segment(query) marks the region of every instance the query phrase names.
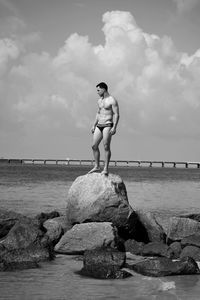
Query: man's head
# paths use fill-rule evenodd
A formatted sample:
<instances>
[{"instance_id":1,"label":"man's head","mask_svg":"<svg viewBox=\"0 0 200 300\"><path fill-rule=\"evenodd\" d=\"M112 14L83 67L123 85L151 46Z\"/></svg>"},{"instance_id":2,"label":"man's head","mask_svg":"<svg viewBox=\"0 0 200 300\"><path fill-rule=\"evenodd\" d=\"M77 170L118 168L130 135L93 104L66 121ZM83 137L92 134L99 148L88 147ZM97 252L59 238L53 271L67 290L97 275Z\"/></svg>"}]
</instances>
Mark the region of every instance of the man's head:
<instances>
[{"instance_id":1,"label":"man's head","mask_svg":"<svg viewBox=\"0 0 200 300\"><path fill-rule=\"evenodd\" d=\"M100 96L101 96L106 92L108 91L108 87L106 83L102 82L100 82L100 83L96 85L97 91L97 92L99 95Z\"/></svg>"}]
</instances>

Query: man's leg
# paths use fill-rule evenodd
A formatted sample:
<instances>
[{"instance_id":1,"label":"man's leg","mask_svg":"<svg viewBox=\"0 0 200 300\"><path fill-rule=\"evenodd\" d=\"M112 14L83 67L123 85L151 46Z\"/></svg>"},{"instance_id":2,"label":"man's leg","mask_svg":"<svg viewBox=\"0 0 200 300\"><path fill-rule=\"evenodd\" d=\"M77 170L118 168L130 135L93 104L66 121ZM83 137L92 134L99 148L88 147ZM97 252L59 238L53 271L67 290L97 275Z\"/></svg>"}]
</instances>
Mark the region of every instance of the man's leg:
<instances>
[{"instance_id":1,"label":"man's leg","mask_svg":"<svg viewBox=\"0 0 200 300\"><path fill-rule=\"evenodd\" d=\"M103 140L105 155L105 159L104 168L102 172L102 174L107 175L108 175L108 168L111 156L111 152L110 148L111 138L112 137L110 133L110 129L112 128L108 127L105 127L103 131Z\"/></svg>"},{"instance_id":2,"label":"man's leg","mask_svg":"<svg viewBox=\"0 0 200 300\"><path fill-rule=\"evenodd\" d=\"M94 168L87 173L91 173L95 172L100 171L100 167L99 165L100 161L100 157L99 144L101 141L103 137L103 135L99 128L97 127L96 126L93 136L93 142L92 146L93 154L95 162Z\"/></svg>"}]
</instances>

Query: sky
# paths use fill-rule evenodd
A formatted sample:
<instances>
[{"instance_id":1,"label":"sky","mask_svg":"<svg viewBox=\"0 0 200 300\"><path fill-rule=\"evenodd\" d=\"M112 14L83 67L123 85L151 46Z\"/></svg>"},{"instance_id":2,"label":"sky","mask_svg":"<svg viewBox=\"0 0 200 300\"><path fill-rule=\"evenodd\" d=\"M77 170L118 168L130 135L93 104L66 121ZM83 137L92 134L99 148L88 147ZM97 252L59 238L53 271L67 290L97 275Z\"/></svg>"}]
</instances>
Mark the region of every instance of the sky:
<instances>
[{"instance_id":1,"label":"sky","mask_svg":"<svg viewBox=\"0 0 200 300\"><path fill-rule=\"evenodd\" d=\"M135 160L200 161L200 37L199 33L200 23L200 0L70 0L0 0L0 157L13 158L92 159L92 137L91 130L97 110L98 96L96 92L96 84L104 80L108 85L110 94L118 100L120 111L120 119L116 133L113 137L111 147L113 159ZM104 158L103 145L100 145L101 159Z\"/></svg>"}]
</instances>

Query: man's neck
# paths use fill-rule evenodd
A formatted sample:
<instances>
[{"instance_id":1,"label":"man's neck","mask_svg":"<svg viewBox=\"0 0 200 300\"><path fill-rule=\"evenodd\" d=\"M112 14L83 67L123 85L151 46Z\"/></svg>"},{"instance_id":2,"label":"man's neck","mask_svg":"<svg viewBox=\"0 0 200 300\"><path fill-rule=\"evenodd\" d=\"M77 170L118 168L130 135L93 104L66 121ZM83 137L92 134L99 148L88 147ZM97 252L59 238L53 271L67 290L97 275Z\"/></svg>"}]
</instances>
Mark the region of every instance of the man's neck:
<instances>
[{"instance_id":1,"label":"man's neck","mask_svg":"<svg viewBox=\"0 0 200 300\"><path fill-rule=\"evenodd\" d=\"M110 96L108 92L106 92L102 95L102 99L104 99Z\"/></svg>"}]
</instances>

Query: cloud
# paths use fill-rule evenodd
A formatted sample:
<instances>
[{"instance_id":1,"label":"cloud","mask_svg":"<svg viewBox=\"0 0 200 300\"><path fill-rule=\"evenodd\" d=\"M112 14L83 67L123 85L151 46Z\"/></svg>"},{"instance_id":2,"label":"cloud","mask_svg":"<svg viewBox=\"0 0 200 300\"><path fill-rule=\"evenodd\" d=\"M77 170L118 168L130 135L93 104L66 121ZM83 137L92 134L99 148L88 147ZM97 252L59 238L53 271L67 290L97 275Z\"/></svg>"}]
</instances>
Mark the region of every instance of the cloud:
<instances>
[{"instance_id":1,"label":"cloud","mask_svg":"<svg viewBox=\"0 0 200 300\"><path fill-rule=\"evenodd\" d=\"M174 139L181 138L200 138L200 86L199 82L200 68L200 49L190 56L186 53L178 52L171 38L166 36L162 37L146 33L138 26L134 18L129 12L111 11L103 15L103 30L105 37L104 45L93 46L89 41L89 37L74 33L70 35L54 57L47 53L21 53L19 62L19 51L14 41L0 40L0 63L4 70L0 85L1 119L1 132L13 131L22 136L31 134L42 135L45 130L57 134L63 133L71 135L75 132L88 132L95 117L97 96L95 89L96 84L102 80L108 83L111 92L119 101L121 115L120 124L120 129L124 136L144 135Z\"/></svg>"},{"instance_id":2,"label":"cloud","mask_svg":"<svg viewBox=\"0 0 200 300\"><path fill-rule=\"evenodd\" d=\"M192 10L199 2L199 0L173 0L176 5L178 13L180 14L188 12Z\"/></svg>"},{"instance_id":3,"label":"cloud","mask_svg":"<svg viewBox=\"0 0 200 300\"><path fill-rule=\"evenodd\" d=\"M5 70L6 66L6 65L10 59L16 59L19 55L19 50L16 44L13 40L5 38L5 39L0 40L0 75Z\"/></svg>"},{"instance_id":4,"label":"cloud","mask_svg":"<svg viewBox=\"0 0 200 300\"><path fill-rule=\"evenodd\" d=\"M3 6L1 7L7 10L7 11L15 15L18 15L19 13L17 8L16 7L11 1L7 0L0 0L0 6Z\"/></svg>"}]
</instances>

